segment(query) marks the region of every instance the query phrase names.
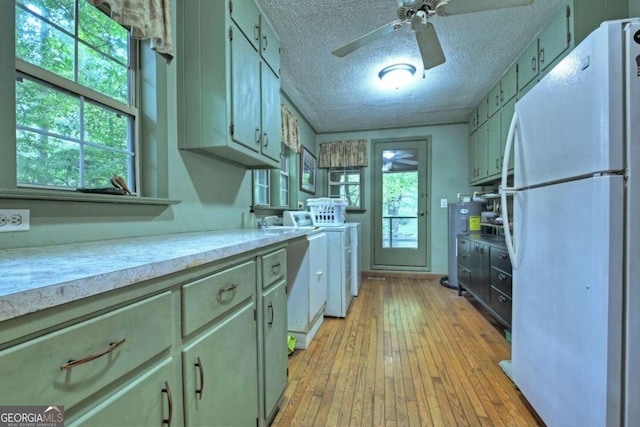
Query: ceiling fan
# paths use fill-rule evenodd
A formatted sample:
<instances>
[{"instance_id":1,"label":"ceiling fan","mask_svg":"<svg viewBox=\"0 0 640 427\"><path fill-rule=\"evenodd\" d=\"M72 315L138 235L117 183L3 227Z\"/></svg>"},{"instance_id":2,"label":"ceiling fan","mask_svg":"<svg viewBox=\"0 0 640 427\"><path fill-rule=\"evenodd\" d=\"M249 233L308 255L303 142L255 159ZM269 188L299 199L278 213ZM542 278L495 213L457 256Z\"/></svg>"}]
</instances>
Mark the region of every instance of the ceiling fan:
<instances>
[{"instance_id":1,"label":"ceiling fan","mask_svg":"<svg viewBox=\"0 0 640 427\"><path fill-rule=\"evenodd\" d=\"M535 0L397 0L398 6L397 13L398 19L380 27L341 47L331 52L338 57L343 57L356 50L387 34L391 33L399 29L405 24L409 23L415 34L425 70L432 68L445 62L446 60L439 40L434 27L431 23L427 22L430 17L436 14L441 17L496 9L500 9L531 4Z\"/></svg>"},{"instance_id":2,"label":"ceiling fan","mask_svg":"<svg viewBox=\"0 0 640 427\"><path fill-rule=\"evenodd\" d=\"M394 169L411 170L416 169L411 167L416 165L419 163L416 159L416 153L410 152L400 151L389 151L385 150L383 154L383 171L390 171Z\"/></svg>"}]
</instances>

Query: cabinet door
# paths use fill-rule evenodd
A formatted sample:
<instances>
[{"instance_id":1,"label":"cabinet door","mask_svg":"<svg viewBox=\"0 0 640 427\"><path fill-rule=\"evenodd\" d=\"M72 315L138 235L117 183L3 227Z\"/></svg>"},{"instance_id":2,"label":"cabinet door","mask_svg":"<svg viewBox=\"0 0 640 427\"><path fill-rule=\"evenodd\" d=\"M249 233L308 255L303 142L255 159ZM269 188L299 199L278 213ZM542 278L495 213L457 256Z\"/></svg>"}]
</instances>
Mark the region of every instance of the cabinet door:
<instances>
[{"instance_id":1,"label":"cabinet door","mask_svg":"<svg viewBox=\"0 0 640 427\"><path fill-rule=\"evenodd\" d=\"M505 104L501 110L500 114L501 118L501 130L500 134L501 146L501 161L504 161L504 153L509 129L515 110L515 104L518 98L513 98ZM514 161L514 152L513 148L512 148L508 162L509 162L508 167L510 171L513 171Z\"/></svg>"},{"instance_id":2,"label":"cabinet door","mask_svg":"<svg viewBox=\"0 0 640 427\"><path fill-rule=\"evenodd\" d=\"M478 134L477 139L476 156L477 180L482 180L488 176L488 128L488 122L483 123L477 131Z\"/></svg>"},{"instance_id":3,"label":"cabinet door","mask_svg":"<svg viewBox=\"0 0 640 427\"><path fill-rule=\"evenodd\" d=\"M470 183L474 183L477 179L477 145L478 135L480 132L479 130L469 135L469 155L468 174Z\"/></svg>"},{"instance_id":4,"label":"cabinet door","mask_svg":"<svg viewBox=\"0 0 640 427\"><path fill-rule=\"evenodd\" d=\"M262 135L261 139L262 147L261 146L262 154L278 162L280 161L281 143L281 118L280 95L280 81L276 75L267 67L261 63L262 97Z\"/></svg>"},{"instance_id":5,"label":"cabinet door","mask_svg":"<svg viewBox=\"0 0 640 427\"><path fill-rule=\"evenodd\" d=\"M491 90L487 96L488 108L488 116L491 117L500 109L501 102L500 99L500 91L501 89L499 81Z\"/></svg>"},{"instance_id":6,"label":"cabinet door","mask_svg":"<svg viewBox=\"0 0 640 427\"><path fill-rule=\"evenodd\" d=\"M173 359L169 358L153 368L148 372L134 380L115 394L106 399L97 406L78 419L68 425L73 426L109 427L118 426L129 426L133 427L144 426L158 426L167 425L171 416L171 425L180 425L182 412L178 409L181 404L181 387L174 378Z\"/></svg>"},{"instance_id":7,"label":"cabinet door","mask_svg":"<svg viewBox=\"0 0 640 427\"><path fill-rule=\"evenodd\" d=\"M252 0L228 0L229 4L230 16L255 49L259 49L260 25L260 11L256 3Z\"/></svg>"},{"instance_id":8,"label":"cabinet door","mask_svg":"<svg viewBox=\"0 0 640 427\"><path fill-rule=\"evenodd\" d=\"M255 425L258 417L257 382L257 331L254 316L254 302L244 306L189 345L183 351L183 377L186 426L224 425L237 426L248 426Z\"/></svg>"},{"instance_id":9,"label":"cabinet door","mask_svg":"<svg viewBox=\"0 0 640 427\"><path fill-rule=\"evenodd\" d=\"M260 117L260 60L258 55L246 38L239 34L236 28L236 33L231 43L231 111L232 139L237 142L256 152L260 151L261 138Z\"/></svg>"},{"instance_id":10,"label":"cabinet door","mask_svg":"<svg viewBox=\"0 0 640 427\"><path fill-rule=\"evenodd\" d=\"M543 71L568 48L570 43L569 28L569 21L568 6L557 13L541 33L539 37L539 51L540 69Z\"/></svg>"},{"instance_id":11,"label":"cabinet door","mask_svg":"<svg viewBox=\"0 0 640 427\"><path fill-rule=\"evenodd\" d=\"M478 126L483 125L481 124L485 123L488 118L488 99L486 96L480 103L477 107L478 115Z\"/></svg>"},{"instance_id":12,"label":"cabinet door","mask_svg":"<svg viewBox=\"0 0 640 427\"><path fill-rule=\"evenodd\" d=\"M261 55L277 76L280 72L280 42L270 24L263 14L260 17L260 51Z\"/></svg>"},{"instance_id":13,"label":"cabinet door","mask_svg":"<svg viewBox=\"0 0 640 427\"><path fill-rule=\"evenodd\" d=\"M468 126L469 130L469 134L471 134L477 129L478 121L477 113L477 108L474 108L472 112L470 113L469 118Z\"/></svg>"},{"instance_id":14,"label":"cabinet door","mask_svg":"<svg viewBox=\"0 0 640 427\"><path fill-rule=\"evenodd\" d=\"M264 356L263 364L264 380L264 419L269 419L278 403L287 385L288 352L287 347L287 305L286 282L282 281L264 294L263 299L263 334Z\"/></svg>"},{"instance_id":15,"label":"cabinet door","mask_svg":"<svg viewBox=\"0 0 640 427\"><path fill-rule=\"evenodd\" d=\"M519 58L517 62L518 70L518 88L521 89L538 76L539 72L538 61L538 41L536 38L525 50Z\"/></svg>"},{"instance_id":16,"label":"cabinet door","mask_svg":"<svg viewBox=\"0 0 640 427\"><path fill-rule=\"evenodd\" d=\"M518 83L517 79L518 77L517 68L517 64L513 64L504 75L501 80L501 91L500 95L501 99L501 104L503 106L517 94L518 87Z\"/></svg>"},{"instance_id":17,"label":"cabinet door","mask_svg":"<svg viewBox=\"0 0 640 427\"><path fill-rule=\"evenodd\" d=\"M501 114L496 114L489 119L487 127L488 140L488 148L487 146L489 176L496 176L500 174L501 170L502 147L501 138Z\"/></svg>"}]
</instances>

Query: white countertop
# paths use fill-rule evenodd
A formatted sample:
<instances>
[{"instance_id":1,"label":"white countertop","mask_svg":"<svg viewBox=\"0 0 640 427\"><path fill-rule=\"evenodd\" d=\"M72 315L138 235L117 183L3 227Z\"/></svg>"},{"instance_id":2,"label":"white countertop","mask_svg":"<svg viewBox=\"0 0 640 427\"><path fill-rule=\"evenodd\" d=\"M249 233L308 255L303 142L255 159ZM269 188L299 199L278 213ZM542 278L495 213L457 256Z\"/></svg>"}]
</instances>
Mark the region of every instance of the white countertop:
<instances>
[{"instance_id":1,"label":"white countertop","mask_svg":"<svg viewBox=\"0 0 640 427\"><path fill-rule=\"evenodd\" d=\"M31 248L0 250L0 322L9 319L123 287L250 251L305 235L308 231L290 228L279 230L236 230L175 234Z\"/></svg>"}]
</instances>

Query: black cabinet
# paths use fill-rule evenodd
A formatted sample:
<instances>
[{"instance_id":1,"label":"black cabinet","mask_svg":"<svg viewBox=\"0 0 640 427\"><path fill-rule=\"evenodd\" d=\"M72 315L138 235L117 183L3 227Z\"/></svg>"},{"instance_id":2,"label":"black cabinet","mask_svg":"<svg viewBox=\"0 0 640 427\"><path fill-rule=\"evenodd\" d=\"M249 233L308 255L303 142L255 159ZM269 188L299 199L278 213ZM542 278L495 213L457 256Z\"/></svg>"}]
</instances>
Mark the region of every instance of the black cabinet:
<instances>
[{"instance_id":1,"label":"black cabinet","mask_svg":"<svg viewBox=\"0 0 640 427\"><path fill-rule=\"evenodd\" d=\"M511 266L508 254L502 243L493 236L484 239L479 236L459 236L458 241L457 263L458 268L459 296L465 290L484 306L502 323L506 326L511 328L512 286Z\"/></svg>"}]
</instances>

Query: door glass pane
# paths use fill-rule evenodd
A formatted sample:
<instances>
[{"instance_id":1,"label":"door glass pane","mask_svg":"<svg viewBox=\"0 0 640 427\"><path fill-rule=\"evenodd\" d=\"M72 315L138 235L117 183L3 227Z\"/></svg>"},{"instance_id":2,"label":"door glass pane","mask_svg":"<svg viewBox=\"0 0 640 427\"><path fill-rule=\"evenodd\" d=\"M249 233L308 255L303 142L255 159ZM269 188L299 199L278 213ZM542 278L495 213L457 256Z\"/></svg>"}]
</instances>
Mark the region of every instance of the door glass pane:
<instances>
[{"instance_id":1,"label":"door glass pane","mask_svg":"<svg viewBox=\"0 0 640 427\"><path fill-rule=\"evenodd\" d=\"M382 248L418 248L418 222L417 218L418 212L418 149L406 149L404 150L384 150L382 156L383 171L382 180L382 222Z\"/></svg>"}]
</instances>

